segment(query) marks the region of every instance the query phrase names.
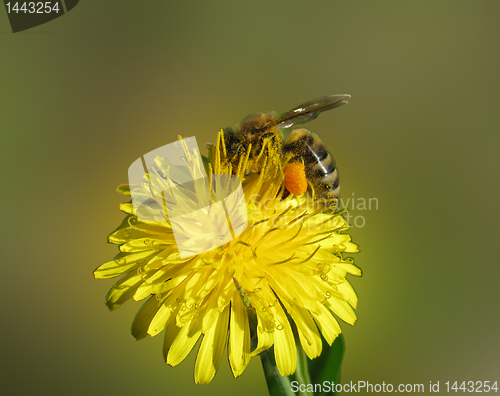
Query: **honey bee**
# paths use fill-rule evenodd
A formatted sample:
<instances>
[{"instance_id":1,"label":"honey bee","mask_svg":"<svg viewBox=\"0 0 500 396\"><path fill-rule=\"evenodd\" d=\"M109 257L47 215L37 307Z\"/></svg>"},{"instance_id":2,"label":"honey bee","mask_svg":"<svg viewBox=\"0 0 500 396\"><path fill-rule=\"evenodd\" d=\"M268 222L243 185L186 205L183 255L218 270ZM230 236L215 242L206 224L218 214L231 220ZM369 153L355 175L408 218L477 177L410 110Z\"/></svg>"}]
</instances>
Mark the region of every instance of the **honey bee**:
<instances>
[{"instance_id":1,"label":"honey bee","mask_svg":"<svg viewBox=\"0 0 500 396\"><path fill-rule=\"evenodd\" d=\"M289 129L296 125L306 123L315 119L321 112L335 108L348 103L349 95L330 95L306 102L280 115L275 112L252 114L246 117L239 123L233 127L223 129L225 143L229 158L234 158L236 167L238 158L242 155L249 155L250 168L258 166L251 161L258 158L267 143L273 144L279 148L285 161L289 164L299 163L303 165L303 171L297 167L293 168L285 166L285 197L290 194L299 195L305 192L304 181L300 180L304 174L314 194L315 198L327 201L338 199L340 194L339 177L334 158L328 151L317 134L305 128Z\"/></svg>"}]
</instances>

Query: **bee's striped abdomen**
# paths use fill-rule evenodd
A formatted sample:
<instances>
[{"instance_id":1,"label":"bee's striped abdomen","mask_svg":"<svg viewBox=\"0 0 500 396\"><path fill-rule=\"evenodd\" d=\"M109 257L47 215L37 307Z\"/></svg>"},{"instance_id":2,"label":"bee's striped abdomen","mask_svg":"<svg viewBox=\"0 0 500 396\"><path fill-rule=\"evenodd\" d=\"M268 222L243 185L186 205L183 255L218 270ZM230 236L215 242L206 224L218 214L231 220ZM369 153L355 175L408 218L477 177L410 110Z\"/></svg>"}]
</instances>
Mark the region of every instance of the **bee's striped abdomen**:
<instances>
[{"instance_id":1,"label":"bee's striped abdomen","mask_svg":"<svg viewBox=\"0 0 500 396\"><path fill-rule=\"evenodd\" d=\"M291 156L292 160L301 160L304 164L307 178L314 187L316 198L323 199L338 199L340 194L339 176L333 156L329 153L321 140L317 134L304 128L293 130L289 138L283 145L283 154Z\"/></svg>"}]
</instances>

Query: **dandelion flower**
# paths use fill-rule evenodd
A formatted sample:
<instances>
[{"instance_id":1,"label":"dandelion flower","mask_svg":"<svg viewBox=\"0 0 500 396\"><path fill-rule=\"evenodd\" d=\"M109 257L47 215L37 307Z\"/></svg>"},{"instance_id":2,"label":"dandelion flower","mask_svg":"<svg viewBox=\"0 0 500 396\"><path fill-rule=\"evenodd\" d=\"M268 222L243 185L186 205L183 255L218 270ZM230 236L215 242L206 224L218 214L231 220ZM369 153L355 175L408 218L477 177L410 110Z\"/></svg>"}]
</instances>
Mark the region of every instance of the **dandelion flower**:
<instances>
[{"instance_id":1,"label":"dandelion flower","mask_svg":"<svg viewBox=\"0 0 500 396\"><path fill-rule=\"evenodd\" d=\"M137 340L164 332L164 358L169 365L174 366L182 362L201 338L201 343L197 356L194 373L196 383L209 383L215 374L227 344L230 367L235 377L240 376L252 357L274 346L276 364L282 376L294 374L297 364L297 343L301 345L307 356L312 359L320 355L322 347L321 333L330 346L341 331L336 316L349 324L355 324L357 297L346 277L348 273L359 277L362 273L350 258L344 258L342 254L357 252L357 247L345 232L349 226L340 213L324 213L305 198L290 195L283 199L284 179L283 162L278 149L270 144L250 166L248 155L238 159L236 170L234 158L227 158L222 131L211 149L208 173L217 175L234 174L241 180L247 209L248 227L238 236L218 247L185 259L180 256L170 221L158 222L143 221L137 217L132 203L121 204L120 209L127 214L123 222L109 237L109 242L119 245L120 252L114 260L99 267L94 273L96 278L109 278L124 275L107 294L106 304L112 311L131 298L137 301L147 299L132 322L132 334ZM162 168L162 160L158 159L158 174L168 185L168 170ZM121 186L117 191L130 196L129 186ZM256 334L256 345L252 351L251 332ZM200 154L186 152L187 159ZM245 170L252 167L258 170L250 173Z\"/></svg>"}]
</instances>

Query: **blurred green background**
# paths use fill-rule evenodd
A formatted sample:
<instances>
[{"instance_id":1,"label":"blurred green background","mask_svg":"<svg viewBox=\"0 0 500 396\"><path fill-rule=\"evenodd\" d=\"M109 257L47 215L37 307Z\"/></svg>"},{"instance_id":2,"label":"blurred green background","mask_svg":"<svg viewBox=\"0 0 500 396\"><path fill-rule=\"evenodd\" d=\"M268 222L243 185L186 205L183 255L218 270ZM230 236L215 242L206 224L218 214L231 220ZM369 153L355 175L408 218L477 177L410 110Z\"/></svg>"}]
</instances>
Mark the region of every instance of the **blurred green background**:
<instances>
[{"instance_id":1,"label":"blurred green background","mask_svg":"<svg viewBox=\"0 0 500 396\"><path fill-rule=\"evenodd\" d=\"M334 93L351 93L350 105L322 114L309 128L318 131L338 162L344 198L378 198L378 210L351 210L352 216L363 216L366 224L351 231L362 252L354 257L365 276L351 280L359 295L358 323L353 327L344 324L347 347L343 370L343 382L363 380L373 383L428 383L432 381L499 380L499 258L494 248L498 238L500 63L500 2L492 0L348 1L264 1L156 2L86 0L62 18L21 33L11 34L6 12L0 10L0 116L2 197L2 387L9 394L142 395L265 395L267 390L259 359L254 358L243 375L234 381L225 356L216 377L208 386L193 385L194 353L176 369L164 364L161 354L162 336L134 342L129 328L140 303L129 302L111 315L103 301L114 280L93 280L92 270L113 257L118 248L106 244L106 237L124 217L117 207L123 199L114 189L127 181L127 168L137 157L176 139L177 135L196 136L200 145L214 140L218 129L234 124L249 113L269 110L284 111L304 101Z\"/></svg>"}]
</instances>

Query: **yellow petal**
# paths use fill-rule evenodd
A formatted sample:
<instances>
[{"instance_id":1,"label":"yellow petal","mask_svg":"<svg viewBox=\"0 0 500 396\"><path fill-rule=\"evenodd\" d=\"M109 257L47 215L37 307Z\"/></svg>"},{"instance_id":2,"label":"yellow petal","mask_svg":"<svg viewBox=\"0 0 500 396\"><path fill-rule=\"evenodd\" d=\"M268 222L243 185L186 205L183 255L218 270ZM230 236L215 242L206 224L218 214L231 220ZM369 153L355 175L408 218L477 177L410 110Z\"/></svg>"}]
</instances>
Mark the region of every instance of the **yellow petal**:
<instances>
[{"instance_id":1,"label":"yellow petal","mask_svg":"<svg viewBox=\"0 0 500 396\"><path fill-rule=\"evenodd\" d=\"M227 341L228 326L229 306L227 306L219 315L213 327L205 334L196 360L195 369L195 383L207 384L213 379L220 362L223 353L224 347Z\"/></svg>"},{"instance_id":2,"label":"yellow petal","mask_svg":"<svg viewBox=\"0 0 500 396\"><path fill-rule=\"evenodd\" d=\"M179 287L176 289L174 289L172 293L168 295L168 296L161 305L153 319L152 319L147 332L149 335L154 336L158 334L169 324L172 319L174 319L181 306L182 305L178 302L182 295L184 291L184 287Z\"/></svg>"},{"instance_id":3,"label":"yellow petal","mask_svg":"<svg viewBox=\"0 0 500 396\"><path fill-rule=\"evenodd\" d=\"M358 299L357 295L352 286L348 281L345 281L337 285L337 288L338 292L342 293L347 299L348 303L356 310Z\"/></svg>"},{"instance_id":4,"label":"yellow petal","mask_svg":"<svg viewBox=\"0 0 500 396\"><path fill-rule=\"evenodd\" d=\"M344 248L344 252L349 253L355 253L359 252L359 246L355 243L348 241L350 242L344 242L343 244Z\"/></svg>"},{"instance_id":5,"label":"yellow petal","mask_svg":"<svg viewBox=\"0 0 500 396\"><path fill-rule=\"evenodd\" d=\"M110 243L119 244L125 243L127 240L127 236L130 234L127 234L126 230L130 227L129 220L132 216L133 215L127 215L122 222L119 227L118 227L108 236L108 240Z\"/></svg>"},{"instance_id":6,"label":"yellow petal","mask_svg":"<svg viewBox=\"0 0 500 396\"><path fill-rule=\"evenodd\" d=\"M274 346L275 358L279 372L283 376L292 375L295 371L297 363L297 353L295 340L289 323L287 318L281 307L278 303L275 308L278 323L277 328L274 333Z\"/></svg>"},{"instance_id":7,"label":"yellow petal","mask_svg":"<svg viewBox=\"0 0 500 396\"><path fill-rule=\"evenodd\" d=\"M169 245L174 245L175 241L173 237L168 236L166 237L151 237L139 238L131 240L125 243L119 247L121 252L133 252L157 249L159 250L164 248Z\"/></svg>"},{"instance_id":8,"label":"yellow petal","mask_svg":"<svg viewBox=\"0 0 500 396\"><path fill-rule=\"evenodd\" d=\"M308 311L302 308L295 306L291 315L296 324L301 344L305 352L310 359L313 359L317 357L321 354L322 346L322 340L313 319Z\"/></svg>"},{"instance_id":9,"label":"yellow petal","mask_svg":"<svg viewBox=\"0 0 500 396\"><path fill-rule=\"evenodd\" d=\"M102 265L95 270L94 275L96 279L104 279L118 276L135 269L142 265L158 253L154 251L144 251L146 252L130 253L121 253L116 256L115 260L109 262Z\"/></svg>"},{"instance_id":10,"label":"yellow petal","mask_svg":"<svg viewBox=\"0 0 500 396\"><path fill-rule=\"evenodd\" d=\"M120 206L120 210L128 214L134 215L135 214L135 210L133 205L132 202L127 202L129 203L121 203Z\"/></svg>"},{"instance_id":11,"label":"yellow petal","mask_svg":"<svg viewBox=\"0 0 500 396\"><path fill-rule=\"evenodd\" d=\"M307 299L320 300L324 298L322 292L316 288L312 280L308 280L308 282L300 282L300 277L296 275L294 270L290 268L276 268L273 270L268 271L268 280L269 284L281 299L286 299L290 302L294 300L305 300Z\"/></svg>"},{"instance_id":12,"label":"yellow petal","mask_svg":"<svg viewBox=\"0 0 500 396\"><path fill-rule=\"evenodd\" d=\"M333 263L332 265L332 269L337 270L338 273L343 273L345 277L345 273L347 273L351 274L355 276L361 276L362 272L360 268L353 264L347 263Z\"/></svg>"},{"instance_id":13,"label":"yellow petal","mask_svg":"<svg viewBox=\"0 0 500 396\"><path fill-rule=\"evenodd\" d=\"M175 340L178 334L181 329L173 322L167 326L166 332L165 330L163 349L163 357L166 363L167 360L168 354L171 346Z\"/></svg>"},{"instance_id":14,"label":"yellow petal","mask_svg":"<svg viewBox=\"0 0 500 396\"><path fill-rule=\"evenodd\" d=\"M144 298L145 298L151 294L157 294L166 295L164 294L180 284L187 276L182 276L166 281L162 282L153 282L150 278L145 280L139 287L134 294L133 297L135 301L139 301Z\"/></svg>"},{"instance_id":15,"label":"yellow petal","mask_svg":"<svg viewBox=\"0 0 500 396\"><path fill-rule=\"evenodd\" d=\"M185 290L183 298L186 303L189 303L191 299L198 300L200 297L199 292L203 286L206 282L209 273L214 269L206 267L193 273L189 278L185 280Z\"/></svg>"},{"instance_id":16,"label":"yellow petal","mask_svg":"<svg viewBox=\"0 0 500 396\"><path fill-rule=\"evenodd\" d=\"M143 281L142 274L138 273L134 271L124 277L120 280L111 288L106 297L106 304L111 312L120 306L126 301L132 297Z\"/></svg>"},{"instance_id":17,"label":"yellow petal","mask_svg":"<svg viewBox=\"0 0 500 396\"><path fill-rule=\"evenodd\" d=\"M122 184L118 186L117 191L122 194L130 196L131 194L130 189L130 185L126 184Z\"/></svg>"},{"instance_id":18,"label":"yellow petal","mask_svg":"<svg viewBox=\"0 0 500 396\"><path fill-rule=\"evenodd\" d=\"M258 344L255 350L251 352L251 356L255 356L265 350L269 349L274 343L274 330L275 332L274 324L266 325L265 319L263 319L259 314L258 319L257 333L258 335Z\"/></svg>"},{"instance_id":19,"label":"yellow petal","mask_svg":"<svg viewBox=\"0 0 500 396\"><path fill-rule=\"evenodd\" d=\"M248 318L248 314L239 295L235 294L232 300L231 307L230 330L228 349L229 359L233 373L235 378L242 374L250 359L250 332Z\"/></svg>"},{"instance_id":20,"label":"yellow petal","mask_svg":"<svg viewBox=\"0 0 500 396\"><path fill-rule=\"evenodd\" d=\"M209 294L221 281L222 278L225 274L225 269L222 267L218 267L220 268L215 268L215 269L210 275L203 287L200 291L200 294L205 295Z\"/></svg>"},{"instance_id":21,"label":"yellow petal","mask_svg":"<svg viewBox=\"0 0 500 396\"><path fill-rule=\"evenodd\" d=\"M322 313L319 315L315 315L314 318L315 321L328 344L331 345L337 336L341 333L341 329L337 321L334 317L332 313L329 308L320 303L317 304L317 310Z\"/></svg>"},{"instance_id":22,"label":"yellow petal","mask_svg":"<svg viewBox=\"0 0 500 396\"><path fill-rule=\"evenodd\" d=\"M167 359L167 363L172 366L175 366L184 360L185 358L190 352L197 342L201 335L201 326L202 322L201 319L194 318L191 322L183 326L178 332L168 351ZM175 323L171 323L168 327L175 326Z\"/></svg>"},{"instance_id":23,"label":"yellow petal","mask_svg":"<svg viewBox=\"0 0 500 396\"><path fill-rule=\"evenodd\" d=\"M151 321L156 314L160 306L160 302L156 298L155 296L151 296L149 300L144 303L141 308L137 313L132 324L132 335L138 340L143 338L147 335L147 331L149 327Z\"/></svg>"},{"instance_id":24,"label":"yellow petal","mask_svg":"<svg viewBox=\"0 0 500 396\"><path fill-rule=\"evenodd\" d=\"M232 277L227 274L225 274L228 275L221 283L219 287L218 300L218 307L220 312L229 304L233 292L236 288L232 279Z\"/></svg>"},{"instance_id":25,"label":"yellow petal","mask_svg":"<svg viewBox=\"0 0 500 396\"><path fill-rule=\"evenodd\" d=\"M202 331L205 335L208 331L214 324L219 314L217 300L217 287L209 298L207 302L207 308L203 317Z\"/></svg>"},{"instance_id":26,"label":"yellow petal","mask_svg":"<svg viewBox=\"0 0 500 396\"><path fill-rule=\"evenodd\" d=\"M352 325L357 321L357 317L354 311L348 302L339 300L335 298L331 298L327 300L326 305L338 316L345 322Z\"/></svg>"}]
</instances>

